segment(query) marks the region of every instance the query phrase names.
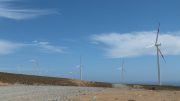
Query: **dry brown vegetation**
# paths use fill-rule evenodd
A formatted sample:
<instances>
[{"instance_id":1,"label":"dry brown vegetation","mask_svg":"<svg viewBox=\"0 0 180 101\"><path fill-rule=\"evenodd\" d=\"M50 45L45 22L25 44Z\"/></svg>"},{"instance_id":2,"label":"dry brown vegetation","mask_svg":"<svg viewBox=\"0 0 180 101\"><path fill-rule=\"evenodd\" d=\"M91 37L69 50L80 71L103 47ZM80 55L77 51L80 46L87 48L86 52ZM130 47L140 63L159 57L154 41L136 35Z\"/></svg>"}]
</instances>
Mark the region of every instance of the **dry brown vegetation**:
<instances>
[{"instance_id":1,"label":"dry brown vegetation","mask_svg":"<svg viewBox=\"0 0 180 101\"><path fill-rule=\"evenodd\" d=\"M173 90L177 91L180 91L180 87L176 86L172 86L160 85L162 86L154 85L142 85L138 84L140 85L136 84L132 84L130 85L126 85L129 86L131 88L140 89L153 90L158 90L156 91L161 90L175 91Z\"/></svg>"},{"instance_id":2,"label":"dry brown vegetation","mask_svg":"<svg viewBox=\"0 0 180 101\"><path fill-rule=\"evenodd\" d=\"M83 81L71 79L65 78L49 77L42 76L28 75L20 74L6 73L0 72L0 82L4 84L6 83L7 84L18 84L35 85L52 85L69 86L79 86L96 87L112 87L112 84L109 83L97 82Z\"/></svg>"}]
</instances>

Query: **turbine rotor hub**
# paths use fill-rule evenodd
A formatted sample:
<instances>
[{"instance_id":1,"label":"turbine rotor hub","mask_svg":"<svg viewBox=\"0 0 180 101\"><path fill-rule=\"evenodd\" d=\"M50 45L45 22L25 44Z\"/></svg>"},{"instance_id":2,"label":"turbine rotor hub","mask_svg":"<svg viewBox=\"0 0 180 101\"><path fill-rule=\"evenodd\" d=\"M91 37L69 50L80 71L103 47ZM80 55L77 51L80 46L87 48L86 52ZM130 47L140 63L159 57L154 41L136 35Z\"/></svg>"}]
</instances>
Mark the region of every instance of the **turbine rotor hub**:
<instances>
[{"instance_id":1,"label":"turbine rotor hub","mask_svg":"<svg viewBox=\"0 0 180 101\"><path fill-rule=\"evenodd\" d=\"M161 46L161 43L156 43L155 46Z\"/></svg>"}]
</instances>

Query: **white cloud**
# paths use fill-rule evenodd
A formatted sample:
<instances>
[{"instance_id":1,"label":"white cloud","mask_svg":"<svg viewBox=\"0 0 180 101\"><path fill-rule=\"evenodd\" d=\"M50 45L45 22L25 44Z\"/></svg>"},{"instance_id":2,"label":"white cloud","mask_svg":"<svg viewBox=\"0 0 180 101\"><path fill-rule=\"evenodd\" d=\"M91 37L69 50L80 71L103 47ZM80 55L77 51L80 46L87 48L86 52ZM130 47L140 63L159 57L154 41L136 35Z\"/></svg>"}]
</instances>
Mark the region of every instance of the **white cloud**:
<instances>
[{"instance_id":1,"label":"white cloud","mask_svg":"<svg viewBox=\"0 0 180 101\"><path fill-rule=\"evenodd\" d=\"M0 40L0 55L4 55L9 54L14 52L18 49L24 46L24 44L11 42L9 41Z\"/></svg>"},{"instance_id":2,"label":"white cloud","mask_svg":"<svg viewBox=\"0 0 180 101\"><path fill-rule=\"evenodd\" d=\"M106 46L105 47L106 55L111 58L129 57L133 57L147 55L154 55L155 53L155 47L147 47L155 43L156 31L143 31L145 32L141 32L123 33L108 33L104 34L96 35L93 36L92 39L95 43L100 43L96 45L102 44ZM161 49L164 55L180 55L180 32L175 32L171 33L170 32L166 33L161 33L159 37L159 43L161 43L160 49Z\"/></svg>"},{"instance_id":3,"label":"white cloud","mask_svg":"<svg viewBox=\"0 0 180 101\"><path fill-rule=\"evenodd\" d=\"M43 42L33 41L33 44L32 45L37 47L47 52L53 52L60 53L64 53L65 51L63 50L67 48L65 47L55 46L51 44L49 43L51 42L44 42L46 41Z\"/></svg>"},{"instance_id":4,"label":"white cloud","mask_svg":"<svg viewBox=\"0 0 180 101\"><path fill-rule=\"evenodd\" d=\"M32 49L37 48L42 50L42 52L50 53L54 52L55 53L65 53L65 51L66 47L55 46L51 44L48 42L43 42L33 41L33 43L29 44L22 43L18 43L5 40L0 40L0 55L5 55L16 52L16 50L23 48L24 48L24 49L29 47L30 48Z\"/></svg>"},{"instance_id":5,"label":"white cloud","mask_svg":"<svg viewBox=\"0 0 180 101\"><path fill-rule=\"evenodd\" d=\"M10 4L15 0L0 0L0 17L5 18L19 20L27 19L31 18L35 18L43 15L55 14L55 13L57 14L58 12L54 10L46 9L48 10L42 9L31 9L17 8L11 5Z\"/></svg>"}]
</instances>

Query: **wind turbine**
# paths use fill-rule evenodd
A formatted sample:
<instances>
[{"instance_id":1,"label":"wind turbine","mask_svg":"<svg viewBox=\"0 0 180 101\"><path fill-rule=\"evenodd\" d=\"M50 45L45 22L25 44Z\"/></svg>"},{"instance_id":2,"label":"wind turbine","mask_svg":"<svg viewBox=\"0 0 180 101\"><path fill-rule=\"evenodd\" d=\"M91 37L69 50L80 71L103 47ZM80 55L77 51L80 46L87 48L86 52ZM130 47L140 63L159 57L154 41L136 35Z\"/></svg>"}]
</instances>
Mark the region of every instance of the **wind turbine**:
<instances>
[{"instance_id":1,"label":"wind turbine","mask_svg":"<svg viewBox=\"0 0 180 101\"><path fill-rule=\"evenodd\" d=\"M121 81L123 84L124 80L124 59L122 60L121 71Z\"/></svg>"},{"instance_id":2,"label":"wind turbine","mask_svg":"<svg viewBox=\"0 0 180 101\"><path fill-rule=\"evenodd\" d=\"M39 74L38 70L39 68L39 64L38 60L34 59L30 60L31 64L32 62L34 66L34 74L37 74L35 75Z\"/></svg>"},{"instance_id":3,"label":"wind turbine","mask_svg":"<svg viewBox=\"0 0 180 101\"><path fill-rule=\"evenodd\" d=\"M22 66L18 66L16 67L17 73L21 74L21 72Z\"/></svg>"},{"instance_id":4,"label":"wind turbine","mask_svg":"<svg viewBox=\"0 0 180 101\"><path fill-rule=\"evenodd\" d=\"M69 74L71 78L72 80L73 78L73 72L69 72Z\"/></svg>"},{"instance_id":5,"label":"wind turbine","mask_svg":"<svg viewBox=\"0 0 180 101\"><path fill-rule=\"evenodd\" d=\"M80 76L80 80L82 80L82 66L83 68L82 61L82 57L80 55L80 63L77 67L79 70Z\"/></svg>"},{"instance_id":6,"label":"wind turbine","mask_svg":"<svg viewBox=\"0 0 180 101\"><path fill-rule=\"evenodd\" d=\"M161 55L162 59L166 62L164 57L159 47L161 46L161 43L158 43L159 35L160 29L159 31L160 26L160 22L159 24L156 37L155 44L156 49L157 53L157 62L158 76L158 84L161 85L161 76L160 72L161 74L160 69L160 56L158 55Z\"/></svg>"},{"instance_id":7,"label":"wind turbine","mask_svg":"<svg viewBox=\"0 0 180 101\"><path fill-rule=\"evenodd\" d=\"M120 71L121 76L120 74L121 82L122 84L124 81L124 59L122 59L122 63L120 68L118 68Z\"/></svg>"},{"instance_id":8,"label":"wind turbine","mask_svg":"<svg viewBox=\"0 0 180 101\"><path fill-rule=\"evenodd\" d=\"M80 70L80 80L82 80L82 57L80 55L80 68L79 66Z\"/></svg>"}]
</instances>

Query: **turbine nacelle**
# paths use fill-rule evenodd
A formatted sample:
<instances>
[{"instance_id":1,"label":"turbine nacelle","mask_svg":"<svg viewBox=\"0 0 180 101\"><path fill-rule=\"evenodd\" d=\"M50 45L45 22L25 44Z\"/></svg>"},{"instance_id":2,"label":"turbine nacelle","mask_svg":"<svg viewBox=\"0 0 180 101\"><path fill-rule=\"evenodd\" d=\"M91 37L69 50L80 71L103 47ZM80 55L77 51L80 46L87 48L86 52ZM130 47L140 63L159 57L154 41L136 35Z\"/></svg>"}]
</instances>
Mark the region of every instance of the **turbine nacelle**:
<instances>
[{"instance_id":1,"label":"turbine nacelle","mask_svg":"<svg viewBox=\"0 0 180 101\"><path fill-rule=\"evenodd\" d=\"M155 43L156 48L157 46L161 46L161 43Z\"/></svg>"},{"instance_id":2,"label":"turbine nacelle","mask_svg":"<svg viewBox=\"0 0 180 101\"><path fill-rule=\"evenodd\" d=\"M158 47L161 46L161 43L157 44L159 43L154 43L156 44L152 44L145 47L146 48L151 48L155 46L157 47L158 45Z\"/></svg>"}]
</instances>

